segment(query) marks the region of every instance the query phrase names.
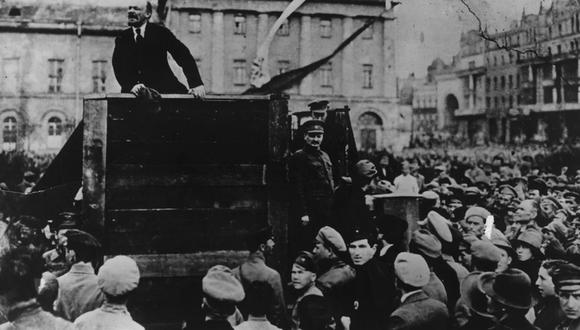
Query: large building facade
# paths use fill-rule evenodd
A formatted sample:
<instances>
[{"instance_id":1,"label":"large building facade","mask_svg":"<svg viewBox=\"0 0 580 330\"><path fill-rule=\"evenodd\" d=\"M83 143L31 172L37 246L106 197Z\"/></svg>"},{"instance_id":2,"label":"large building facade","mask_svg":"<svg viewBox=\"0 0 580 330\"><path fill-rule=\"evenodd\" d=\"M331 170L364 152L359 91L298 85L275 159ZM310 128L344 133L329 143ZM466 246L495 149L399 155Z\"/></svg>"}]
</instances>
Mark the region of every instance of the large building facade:
<instances>
[{"instance_id":1,"label":"large building facade","mask_svg":"<svg viewBox=\"0 0 580 330\"><path fill-rule=\"evenodd\" d=\"M20 149L42 153L57 151L80 119L83 96L92 93L116 92L120 90L113 73L111 62L115 36L126 26L126 8L115 7L113 1L97 5L79 5L79 1L35 0L5 1L0 11L0 55L2 75L0 82L0 115L2 150ZM394 24L391 13L381 18L328 63L285 92L290 94L290 111L305 110L312 99L329 98L333 107L349 106L357 144L360 149L383 149L400 133L402 125L396 99ZM249 88L251 66L258 48L276 19L289 3L282 0L175 0L166 12L165 23L190 49L197 62L207 90L213 94L239 94ZM278 31L271 44L268 68L270 76L304 66L328 55L369 18L378 15L384 8L384 0L345 0L341 1L310 1L297 10ZM174 72L185 82L181 69L173 65Z\"/></svg>"},{"instance_id":2,"label":"large building facade","mask_svg":"<svg viewBox=\"0 0 580 330\"><path fill-rule=\"evenodd\" d=\"M580 20L580 2L573 0L554 0L548 9L541 7L537 14L522 13L521 19L513 22L506 31L491 33L487 31L469 31L462 34L460 41L460 52L455 56L450 69L435 75L438 103L437 112L440 118L438 129L445 129L458 136L467 138L473 143L478 144L490 142L503 143L519 143L528 141L545 142L562 142L580 137L580 131L574 128L580 117L579 88L580 68L579 64Z\"/></svg>"}]
</instances>

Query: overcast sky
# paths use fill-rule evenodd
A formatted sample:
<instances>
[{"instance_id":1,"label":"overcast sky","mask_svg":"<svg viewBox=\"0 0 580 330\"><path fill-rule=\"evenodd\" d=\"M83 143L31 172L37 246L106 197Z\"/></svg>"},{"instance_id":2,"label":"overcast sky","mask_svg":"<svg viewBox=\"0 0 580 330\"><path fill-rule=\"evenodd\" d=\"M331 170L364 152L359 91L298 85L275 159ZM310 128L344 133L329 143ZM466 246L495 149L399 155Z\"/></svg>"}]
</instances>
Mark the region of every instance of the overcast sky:
<instances>
[{"instance_id":1,"label":"overcast sky","mask_svg":"<svg viewBox=\"0 0 580 330\"><path fill-rule=\"evenodd\" d=\"M396 54L398 77L407 77L411 71L420 77L425 75L426 68L435 57L440 57L448 63L452 56L458 52L461 30L477 29L477 20L467 10L460 0L401 0L402 4L396 8L397 23ZM510 22L521 17L522 11L525 7L526 13L537 14L542 1L544 6L549 6L551 1L547 0L464 0L481 19L483 24L487 23L489 32L500 31L508 27Z\"/></svg>"}]
</instances>

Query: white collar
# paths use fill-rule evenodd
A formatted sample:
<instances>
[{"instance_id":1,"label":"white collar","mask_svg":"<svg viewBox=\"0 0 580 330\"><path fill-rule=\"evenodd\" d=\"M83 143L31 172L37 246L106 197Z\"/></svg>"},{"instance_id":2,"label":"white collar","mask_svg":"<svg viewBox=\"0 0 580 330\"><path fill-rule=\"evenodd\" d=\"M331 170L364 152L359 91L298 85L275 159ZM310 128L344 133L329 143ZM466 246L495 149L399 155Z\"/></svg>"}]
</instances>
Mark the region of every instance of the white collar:
<instances>
[{"instance_id":1,"label":"white collar","mask_svg":"<svg viewBox=\"0 0 580 330\"><path fill-rule=\"evenodd\" d=\"M133 35L134 40L136 40L137 36L136 29L139 28L140 30L141 35L144 39L147 25L148 22L146 20L141 26L137 27L132 27Z\"/></svg>"},{"instance_id":2,"label":"white collar","mask_svg":"<svg viewBox=\"0 0 580 330\"><path fill-rule=\"evenodd\" d=\"M417 290L411 291L403 294L401 297L401 303L404 303L407 298L412 295L416 293L418 293L422 291L423 290L419 289Z\"/></svg>"}]
</instances>

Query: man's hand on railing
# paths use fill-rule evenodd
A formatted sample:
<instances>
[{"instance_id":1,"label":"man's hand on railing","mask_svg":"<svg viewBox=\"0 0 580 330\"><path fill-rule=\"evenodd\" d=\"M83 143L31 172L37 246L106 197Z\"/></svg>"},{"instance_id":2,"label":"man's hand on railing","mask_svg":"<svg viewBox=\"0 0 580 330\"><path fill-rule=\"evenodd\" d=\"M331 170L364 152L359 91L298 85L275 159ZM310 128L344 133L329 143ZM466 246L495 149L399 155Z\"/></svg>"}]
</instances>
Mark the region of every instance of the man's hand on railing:
<instances>
[{"instance_id":1,"label":"man's hand on railing","mask_svg":"<svg viewBox=\"0 0 580 330\"><path fill-rule=\"evenodd\" d=\"M136 97L139 94L142 89L146 88L147 87L143 84L139 83L140 84L136 84L131 90L131 93L135 95Z\"/></svg>"},{"instance_id":2,"label":"man's hand on railing","mask_svg":"<svg viewBox=\"0 0 580 330\"><path fill-rule=\"evenodd\" d=\"M194 96L195 98L204 99L206 95L206 93L204 85L202 85L192 88L189 89L188 93Z\"/></svg>"}]
</instances>

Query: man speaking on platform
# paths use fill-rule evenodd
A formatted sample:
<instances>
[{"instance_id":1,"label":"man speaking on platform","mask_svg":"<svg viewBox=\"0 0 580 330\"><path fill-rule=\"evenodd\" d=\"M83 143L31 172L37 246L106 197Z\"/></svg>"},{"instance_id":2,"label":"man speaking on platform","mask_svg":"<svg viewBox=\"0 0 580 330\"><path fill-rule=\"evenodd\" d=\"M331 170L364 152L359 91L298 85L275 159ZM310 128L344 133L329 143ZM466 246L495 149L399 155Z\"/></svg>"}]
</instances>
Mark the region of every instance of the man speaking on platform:
<instances>
[{"instance_id":1,"label":"man speaking on platform","mask_svg":"<svg viewBox=\"0 0 580 330\"><path fill-rule=\"evenodd\" d=\"M123 31L115 40L115 47L112 61L115 75L121 87L121 91L126 93L130 92L138 96L146 88L153 89L160 93L189 93L198 98L205 98L205 88L202 81L195 61L188 48L167 28L149 21L152 14L152 6L149 1L141 0L130 0L127 14L129 28ZM167 52L171 55L176 62L183 70L190 88L188 89L175 77L168 63Z\"/></svg>"}]
</instances>

